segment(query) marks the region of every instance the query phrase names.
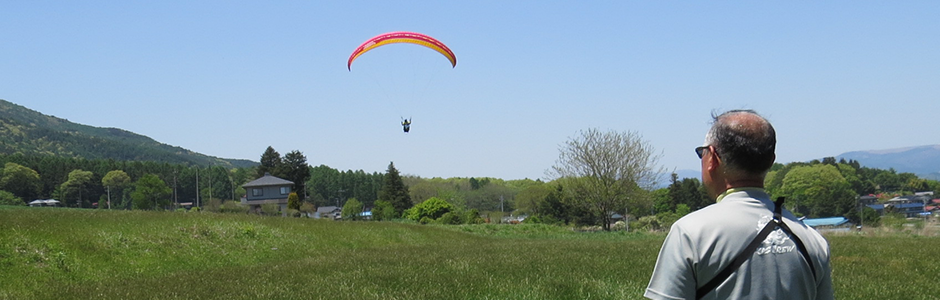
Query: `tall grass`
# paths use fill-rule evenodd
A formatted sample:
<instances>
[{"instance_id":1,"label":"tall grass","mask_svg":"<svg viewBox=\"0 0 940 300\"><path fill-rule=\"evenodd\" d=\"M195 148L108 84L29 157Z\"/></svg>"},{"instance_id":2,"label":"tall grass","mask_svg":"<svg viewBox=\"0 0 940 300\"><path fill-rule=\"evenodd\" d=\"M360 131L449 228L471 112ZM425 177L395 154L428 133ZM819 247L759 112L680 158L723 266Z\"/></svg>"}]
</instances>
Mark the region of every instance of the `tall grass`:
<instances>
[{"instance_id":1,"label":"tall grass","mask_svg":"<svg viewBox=\"0 0 940 300\"><path fill-rule=\"evenodd\" d=\"M54 209L0 209L0 299L448 299L640 299L647 282L664 235L628 233L578 233L565 228L541 225L426 226L388 222L346 222L227 214ZM940 243L937 238L904 235L884 236L830 236L833 252L834 281L839 299L936 299L938 289L931 287L939 268L928 265Z\"/></svg>"}]
</instances>

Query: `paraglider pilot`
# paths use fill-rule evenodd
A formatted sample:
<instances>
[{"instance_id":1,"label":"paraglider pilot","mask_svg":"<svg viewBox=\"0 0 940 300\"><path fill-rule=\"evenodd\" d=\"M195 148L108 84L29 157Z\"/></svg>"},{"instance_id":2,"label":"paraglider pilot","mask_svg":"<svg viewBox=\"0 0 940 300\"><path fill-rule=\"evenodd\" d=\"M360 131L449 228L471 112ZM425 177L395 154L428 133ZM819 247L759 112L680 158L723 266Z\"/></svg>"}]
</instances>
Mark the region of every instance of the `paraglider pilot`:
<instances>
[{"instance_id":1,"label":"paraglider pilot","mask_svg":"<svg viewBox=\"0 0 940 300\"><path fill-rule=\"evenodd\" d=\"M403 127L403 131L407 134L410 130L411 119L410 118L408 119L403 119L401 123L401 124Z\"/></svg>"}]
</instances>

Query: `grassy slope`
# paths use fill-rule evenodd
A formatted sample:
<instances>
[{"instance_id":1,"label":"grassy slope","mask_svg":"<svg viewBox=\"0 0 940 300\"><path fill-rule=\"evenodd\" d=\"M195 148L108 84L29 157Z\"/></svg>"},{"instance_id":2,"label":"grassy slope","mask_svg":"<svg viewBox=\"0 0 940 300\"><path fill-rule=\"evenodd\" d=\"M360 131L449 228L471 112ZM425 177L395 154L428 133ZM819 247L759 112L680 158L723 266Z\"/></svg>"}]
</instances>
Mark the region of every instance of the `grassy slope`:
<instances>
[{"instance_id":1,"label":"grassy slope","mask_svg":"<svg viewBox=\"0 0 940 300\"><path fill-rule=\"evenodd\" d=\"M42 298L105 299L359 299L368 298L391 299L639 299L646 284L663 236L619 233L579 234L548 226L492 226L439 227L377 222L343 222L237 215L18 208L0 210L0 299ZM929 262L930 250L940 246L940 239L892 235L881 237L832 236L834 275L838 299L929 299L938 294L931 278L940 268Z\"/></svg>"}]
</instances>

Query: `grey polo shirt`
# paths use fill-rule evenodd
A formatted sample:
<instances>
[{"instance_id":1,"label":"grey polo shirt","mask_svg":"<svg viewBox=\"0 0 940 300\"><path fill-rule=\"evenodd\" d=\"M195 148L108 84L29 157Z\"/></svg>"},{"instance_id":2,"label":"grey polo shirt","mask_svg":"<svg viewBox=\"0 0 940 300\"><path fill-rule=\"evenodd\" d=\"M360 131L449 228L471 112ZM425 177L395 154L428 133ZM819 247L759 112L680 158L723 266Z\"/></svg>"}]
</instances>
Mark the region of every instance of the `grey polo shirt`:
<instances>
[{"instance_id":1,"label":"grey polo shirt","mask_svg":"<svg viewBox=\"0 0 940 300\"><path fill-rule=\"evenodd\" d=\"M761 188L732 189L719 198L719 202L685 216L673 224L662 247L649 284L644 296L651 299L695 299L695 289L710 280L736 257L755 238L766 223L772 220L774 205L767 193ZM784 210L783 217L787 225L804 243L815 267L816 278L788 235L779 227L768 236L749 259L726 280L702 299L833 299L828 243L818 232L802 223L788 211Z\"/></svg>"}]
</instances>

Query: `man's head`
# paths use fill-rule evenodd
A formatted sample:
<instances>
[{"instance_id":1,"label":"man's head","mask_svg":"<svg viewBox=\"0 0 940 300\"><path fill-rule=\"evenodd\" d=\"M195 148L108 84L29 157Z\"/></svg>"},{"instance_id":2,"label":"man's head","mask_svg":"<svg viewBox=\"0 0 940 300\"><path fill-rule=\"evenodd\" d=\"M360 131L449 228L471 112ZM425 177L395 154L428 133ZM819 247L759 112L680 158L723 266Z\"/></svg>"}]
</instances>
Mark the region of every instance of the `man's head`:
<instances>
[{"instance_id":1,"label":"man's head","mask_svg":"<svg viewBox=\"0 0 940 300\"><path fill-rule=\"evenodd\" d=\"M752 110L733 110L717 115L713 115L714 122L705 139L705 147L698 150L702 155L702 171L703 181L713 197L729 188L750 186L762 187L765 174L771 167L775 159L775 147L776 141L774 128L768 121Z\"/></svg>"}]
</instances>

